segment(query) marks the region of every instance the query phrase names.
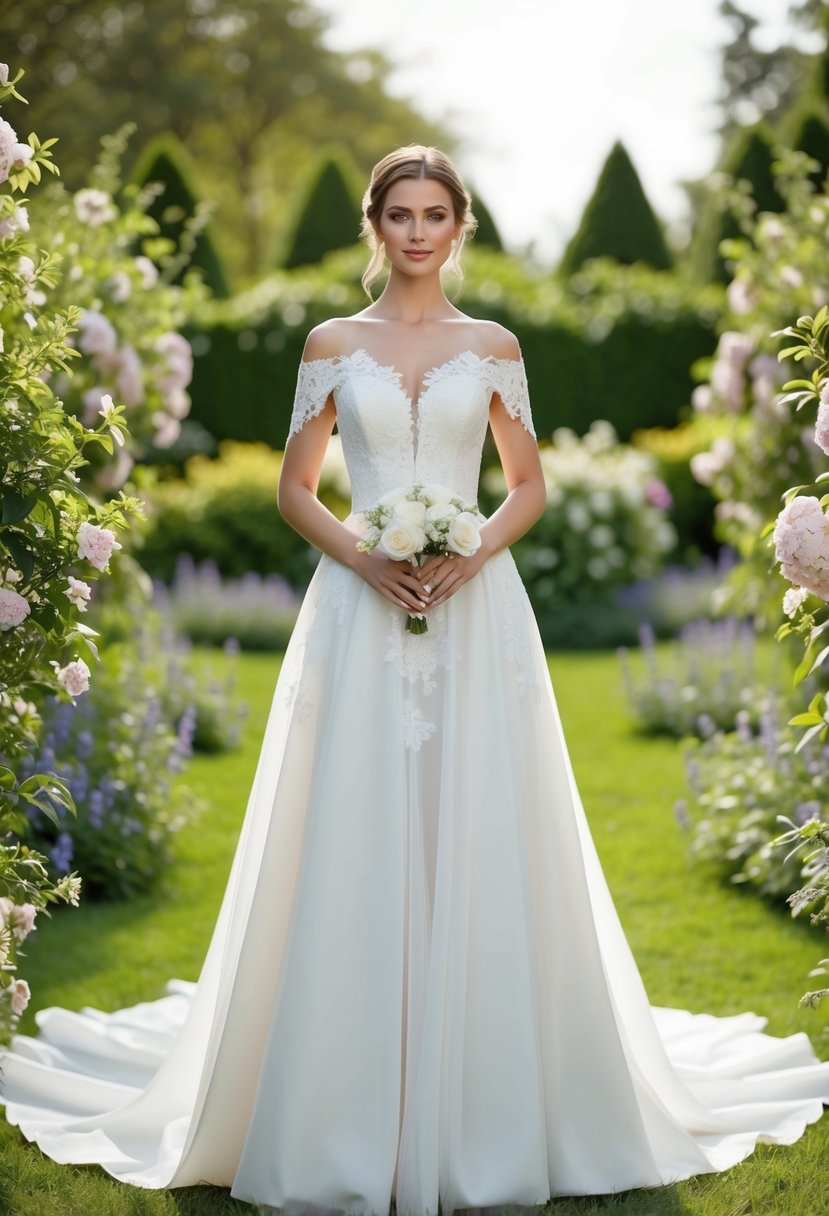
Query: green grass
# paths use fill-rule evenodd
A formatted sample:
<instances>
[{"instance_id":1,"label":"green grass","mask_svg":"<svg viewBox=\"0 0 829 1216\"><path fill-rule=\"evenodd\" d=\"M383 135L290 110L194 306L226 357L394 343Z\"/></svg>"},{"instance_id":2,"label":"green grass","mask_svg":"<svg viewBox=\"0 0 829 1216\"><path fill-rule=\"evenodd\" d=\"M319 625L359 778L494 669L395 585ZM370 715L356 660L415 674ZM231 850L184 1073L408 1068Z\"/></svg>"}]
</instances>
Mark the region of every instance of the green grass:
<instances>
[{"instance_id":1,"label":"green grass","mask_svg":"<svg viewBox=\"0 0 829 1216\"><path fill-rule=\"evenodd\" d=\"M772 1034L807 1030L821 1055L829 1055L822 1012L798 1009L798 997L807 984L806 973L825 950L823 941L780 911L719 881L711 869L686 859L686 842L672 816L673 799L686 793L680 750L675 741L638 738L625 702L615 654L551 654L550 668L576 777L620 914L653 1002L724 1014L750 1009L768 1016ZM218 757L195 759L184 780L206 799L208 809L178 838L176 865L160 890L124 905L90 904L59 913L37 934L24 969L34 991L33 1007L94 1005L107 1009L159 996L166 977L196 978L211 933L245 805L279 665L278 656L239 656L239 692L251 705L240 749ZM761 1147L745 1162L724 1174L703 1176L671 1187L616 1196L557 1200L550 1205L551 1216L749 1216L820 1216L828 1210L824 1170L829 1142L829 1119L823 1119L790 1148ZM255 1211L215 1187L146 1192L114 1182L98 1168L56 1166L8 1126L0 1122L0 1212L23 1216L227 1216ZM30 1033L34 1024L28 1012L22 1029Z\"/></svg>"}]
</instances>

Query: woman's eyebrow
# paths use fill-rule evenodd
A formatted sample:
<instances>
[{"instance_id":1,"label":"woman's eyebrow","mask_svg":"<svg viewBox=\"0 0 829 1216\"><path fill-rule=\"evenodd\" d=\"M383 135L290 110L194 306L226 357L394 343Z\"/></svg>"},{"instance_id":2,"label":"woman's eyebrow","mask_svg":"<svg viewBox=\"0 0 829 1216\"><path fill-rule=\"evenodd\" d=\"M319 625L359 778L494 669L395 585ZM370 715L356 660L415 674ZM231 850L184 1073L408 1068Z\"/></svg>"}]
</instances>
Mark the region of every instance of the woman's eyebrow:
<instances>
[{"instance_id":1,"label":"woman's eyebrow","mask_svg":"<svg viewBox=\"0 0 829 1216\"><path fill-rule=\"evenodd\" d=\"M422 208L425 211L429 211L441 209L446 210L446 205L442 204L438 204ZM410 212L410 208L397 204L390 204L388 208L390 210L395 209Z\"/></svg>"}]
</instances>

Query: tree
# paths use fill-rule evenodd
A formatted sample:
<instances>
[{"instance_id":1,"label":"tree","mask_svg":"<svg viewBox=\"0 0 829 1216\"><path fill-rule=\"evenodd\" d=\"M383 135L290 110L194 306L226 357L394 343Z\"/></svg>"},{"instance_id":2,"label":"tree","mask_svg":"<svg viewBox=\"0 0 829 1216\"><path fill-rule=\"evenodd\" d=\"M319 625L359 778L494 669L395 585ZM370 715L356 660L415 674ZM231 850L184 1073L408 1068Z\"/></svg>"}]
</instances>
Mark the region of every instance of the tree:
<instances>
[{"instance_id":1,"label":"tree","mask_svg":"<svg viewBox=\"0 0 829 1216\"><path fill-rule=\"evenodd\" d=\"M503 244L495 222L489 210L480 197L474 191L470 191L472 198L472 210L479 223L473 238L475 247L485 247L499 252L503 252Z\"/></svg>"},{"instance_id":2,"label":"tree","mask_svg":"<svg viewBox=\"0 0 829 1216\"><path fill-rule=\"evenodd\" d=\"M772 169L774 158L773 137L765 123L759 123L735 133L730 147L720 166L721 171L736 180L748 181L758 210L777 212L784 210L785 204L777 190ZM730 277L719 251L720 241L741 235L741 230L737 219L731 211L724 207L718 195L711 195L704 203L699 215L690 250L690 264L695 278L700 282L725 281Z\"/></svg>"},{"instance_id":3,"label":"tree","mask_svg":"<svg viewBox=\"0 0 829 1216\"><path fill-rule=\"evenodd\" d=\"M139 185L149 182L160 182L164 188L147 210L159 225L159 235L169 240L177 247L181 244L185 220L195 214L199 201L194 168L185 148L174 135L167 133L152 140L146 145L133 170L132 181ZM206 227L198 234L188 267L193 266L202 269L204 280L215 296L226 297L230 294L226 277L209 228ZM184 271L174 281L181 281Z\"/></svg>"},{"instance_id":4,"label":"tree","mask_svg":"<svg viewBox=\"0 0 829 1216\"><path fill-rule=\"evenodd\" d=\"M616 140L605 162L593 193L585 209L578 229L566 247L560 267L564 273L572 273L590 258L609 257L627 265L641 260L657 269L668 269L672 263L659 220L651 208L630 157L621 142Z\"/></svg>"},{"instance_id":5,"label":"tree","mask_svg":"<svg viewBox=\"0 0 829 1216\"><path fill-rule=\"evenodd\" d=\"M307 170L310 148L317 148L321 133L346 147L364 170L397 144L415 141L439 144L451 154L457 142L442 124L425 120L408 102L388 95L385 82L392 64L377 50L335 52L324 43L331 19L304 0L165 0L118 6L107 0L31 0L26 4L0 4L0 42L5 60L14 57L25 70L34 66L46 86L27 110L26 123L58 138L64 178L71 189L81 185L103 135L134 120L144 141L170 131L188 148L197 170L200 196L217 201L216 238L234 280L260 277L274 232L285 223L291 184Z\"/></svg>"},{"instance_id":6,"label":"tree","mask_svg":"<svg viewBox=\"0 0 829 1216\"><path fill-rule=\"evenodd\" d=\"M819 192L823 190L829 168L829 122L827 118L829 111L826 106L807 105L799 107L791 114L787 125L788 135L784 140L787 146L806 153L818 161L820 168L809 176Z\"/></svg>"},{"instance_id":7,"label":"tree","mask_svg":"<svg viewBox=\"0 0 829 1216\"><path fill-rule=\"evenodd\" d=\"M735 129L758 122L764 117L771 123L785 113L801 94L810 57L804 51L787 44L764 50L757 47L754 37L760 21L731 0L723 0L719 7L720 14L730 22L733 32L722 48L722 91L719 102L722 113L721 133L726 143ZM819 20L818 6L807 0L796 12L799 22L814 28Z\"/></svg>"},{"instance_id":8,"label":"tree","mask_svg":"<svg viewBox=\"0 0 829 1216\"><path fill-rule=\"evenodd\" d=\"M317 262L328 252L357 243L359 239L361 208L354 167L340 149L332 148L321 153L311 170L298 197L295 212L288 231L284 255L279 261L285 269Z\"/></svg>"}]
</instances>

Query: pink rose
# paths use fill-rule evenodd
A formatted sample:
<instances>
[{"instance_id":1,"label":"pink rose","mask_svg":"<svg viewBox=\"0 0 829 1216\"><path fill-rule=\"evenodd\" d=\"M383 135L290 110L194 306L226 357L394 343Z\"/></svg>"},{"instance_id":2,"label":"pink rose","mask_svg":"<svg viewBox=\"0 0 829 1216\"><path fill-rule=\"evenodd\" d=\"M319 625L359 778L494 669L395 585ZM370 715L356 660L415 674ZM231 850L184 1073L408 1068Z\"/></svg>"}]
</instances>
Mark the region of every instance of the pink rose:
<instances>
[{"instance_id":1,"label":"pink rose","mask_svg":"<svg viewBox=\"0 0 829 1216\"><path fill-rule=\"evenodd\" d=\"M0 588L0 630L6 631L20 624L30 612L30 606L27 600L17 592L9 588Z\"/></svg>"},{"instance_id":2,"label":"pink rose","mask_svg":"<svg viewBox=\"0 0 829 1216\"><path fill-rule=\"evenodd\" d=\"M28 1005L31 994L28 983L22 979L14 979L9 987L12 1011L15 1015L19 1016L24 1012Z\"/></svg>"},{"instance_id":3,"label":"pink rose","mask_svg":"<svg viewBox=\"0 0 829 1216\"><path fill-rule=\"evenodd\" d=\"M57 676L57 681L73 697L79 695L89 689L89 683L90 669L82 659L78 659L71 662L59 670Z\"/></svg>"},{"instance_id":4,"label":"pink rose","mask_svg":"<svg viewBox=\"0 0 829 1216\"><path fill-rule=\"evenodd\" d=\"M70 575L68 577L68 584L65 592L71 603L81 611L86 611L88 603L91 597L91 587L86 582L77 579Z\"/></svg>"},{"instance_id":5,"label":"pink rose","mask_svg":"<svg viewBox=\"0 0 829 1216\"><path fill-rule=\"evenodd\" d=\"M96 568L102 571L106 568L113 549L121 549L122 545L115 540L115 534L109 529L99 527L85 520L80 526L78 532L78 556L85 558Z\"/></svg>"},{"instance_id":6,"label":"pink rose","mask_svg":"<svg viewBox=\"0 0 829 1216\"><path fill-rule=\"evenodd\" d=\"M9 897L1 897L0 902L0 914L5 922L11 929L14 937L18 942L23 941L34 928L38 909L34 905L27 903L18 906Z\"/></svg>"}]
</instances>

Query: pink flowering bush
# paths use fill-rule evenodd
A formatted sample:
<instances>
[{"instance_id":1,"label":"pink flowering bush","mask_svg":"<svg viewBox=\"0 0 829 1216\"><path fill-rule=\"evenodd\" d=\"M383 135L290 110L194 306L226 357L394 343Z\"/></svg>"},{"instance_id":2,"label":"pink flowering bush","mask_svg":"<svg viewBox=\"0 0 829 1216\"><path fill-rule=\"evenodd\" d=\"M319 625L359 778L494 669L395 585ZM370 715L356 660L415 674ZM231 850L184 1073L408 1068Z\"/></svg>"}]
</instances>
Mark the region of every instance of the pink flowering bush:
<instances>
[{"instance_id":1,"label":"pink flowering bush","mask_svg":"<svg viewBox=\"0 0 829 1216\"><path fill-rule=\"evenodd\" d=\"M816 191L809 176L818 166L802 153L782 152L774 172L788 206L783 214L754 216L749 205L744 222L747 239L723 243L734 270L728 296L731 312L708 383L697 390L696 408L725 418L730 450L712 451L694 470L720 497L718 518L738 541L745 561L723 591L723 602L735 600L755 610L756 624L775 627L777 640L797 643L792 685L809 704L780 724L775 740L753 761L736 739L713 743L704 784L694 792L699 802L718 809L697 826L707 848L739 865L738 880L756 883L766 891L786 891L793 916L810 909L814 923L829 924L829 829L823 780L829 748L829 666L829 493L818 498L813 489L829 478L829 244L829 197ZM761 394L745 379L751 349L765 383ZM786 360L798 365L798 377L784 382ZM730 792L722 796L723 773L734 779ZM829 992L824 989L803 998L814 1002ZM756 779L747 779L748 762L757 769ZM774 354L780 367L774 369L768 355ZM790 846L784 859L778 846ZM805 783L795 776L799 764Z\"/></svg>"},{"instance_id":2,"label":"pink flowering bush","mask_svg":"<svg viewBox=\"0 0 829 1216\"><path fill-rule=\"evenodd\" d=\"M171 283L159 270L177 251L158 236L158 224L146 213L157 192L151 183L142 188L120 182L120 161L134 127L129 124L103 141L102 153L90 172L91 185L71 194L60 182L50 183L28 220L38 224L41 242L60 251L62 273L51 294L54 304L77 309L77 326L67 341L79 355L70 372L57 369L52 382L66 409L89 427L114 399L129 430L117 432L124 441L115 454L96 453L82 475L100 491L109 492L122 488L138 460L177 441L191 405L188 389L194 372L192 350L179 330L208 293L197 274L187 275L182 286Z\"/></svg>"},{"instance_id":3,"label":"pink flowering bush","mask_svg":"<svg viewBox=\"0 0 829 1216\"><path fill-rule=\"evenodd\" d=\"M763 529L789 485L811 483L824 467L821 431L790 410L784 396L785 371L778 358L782 328L791 316L810 314L829 300L829 199L815 193L808 176L809 162L802 154L782 150L775 170L778 189L786 198L786 211L780 214L758 213L752 199L734 187L734 211L742 214L743 236L722 245L732 271L717 349L712 359L701 361L694 370L705 379L691 395L695 416L718 430L707 451L698 452L691 460L692 475L715 495L716 536L739 552L743 560L717 592L718 609L752 613L762 627L776 628L786 583L769 565L768 546L764 543ZM824 421L824 443L829 437Z\"/></svg>"}]
</instances>

